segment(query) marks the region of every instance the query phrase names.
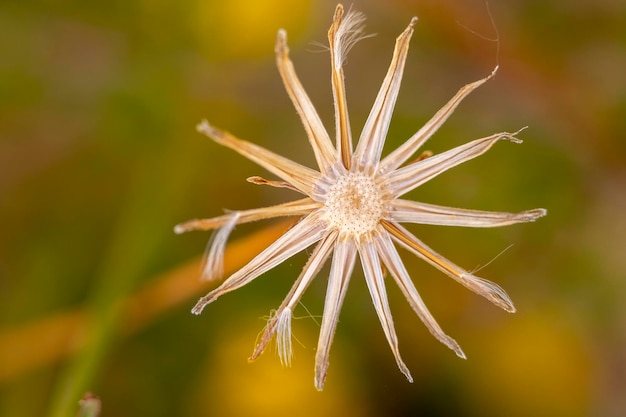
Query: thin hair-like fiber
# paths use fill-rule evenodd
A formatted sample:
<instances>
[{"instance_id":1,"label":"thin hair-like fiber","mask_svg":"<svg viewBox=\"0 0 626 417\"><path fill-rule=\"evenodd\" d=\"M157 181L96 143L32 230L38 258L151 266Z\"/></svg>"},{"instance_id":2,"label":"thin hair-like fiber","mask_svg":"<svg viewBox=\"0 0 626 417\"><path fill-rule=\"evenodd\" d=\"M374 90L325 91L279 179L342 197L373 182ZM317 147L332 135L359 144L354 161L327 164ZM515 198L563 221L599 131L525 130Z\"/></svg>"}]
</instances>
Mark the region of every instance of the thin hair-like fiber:
<instances>
[{"instance_id":1,"label":"thin hair-like fiber","mask_svg":"<svg viewBox=\"0 0 626 417\"><path fill-rule=\"evenodd\" d=\"M221 279L223 275L223 263L225 247L230 234L235 227L239 219L240 215L238 212L234 212L229 220L220 228L214 232L207 246L204 259L204 265L202 277L203 280L210 280Z\"/></svg>"}]
</instances>

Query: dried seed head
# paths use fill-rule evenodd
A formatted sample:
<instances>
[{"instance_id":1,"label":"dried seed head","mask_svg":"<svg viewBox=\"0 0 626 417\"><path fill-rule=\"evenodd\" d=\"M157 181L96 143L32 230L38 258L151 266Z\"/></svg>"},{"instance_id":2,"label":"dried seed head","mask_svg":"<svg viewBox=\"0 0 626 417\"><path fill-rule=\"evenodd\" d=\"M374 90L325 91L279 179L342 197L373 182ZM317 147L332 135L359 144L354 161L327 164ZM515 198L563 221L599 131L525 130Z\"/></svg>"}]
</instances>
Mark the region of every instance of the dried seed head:
<instances>
[{"instance_id":1,"label":"dried seed head","mask_svg":"<svg viewBox=\"0 0 626 417\"><path fill-rule=\"evenodd\" d=\"M290 188L304 195L301 199L268 207L246 210L209 219L192 220L176 227L176 232L219 229L209 249L207 269L208 276L219 276L226 240L236 224L286 216L301 217L292 227L249 262L231 275L219 286L200 299L191 312L198 315L204 307L223 295L240 288L291 257L315 244L309 259L280 308L272 316L250 359L257 359L274 335L279 358L283 364L290 364L292 357L292 311L313 279L327 261L332 258L316 356L315 387L321 391L327 374L331 345L356 259L360 258L372 302L398 366L410 382L412 378L401 358L385 285L383 267L397 284L412 308L433 335L462 358L466 358L458 344L442 330L424 303L399 254L397 246L403 247L468 288L509 312L516 310L503 288L458 266L432 249L400 224L405 223L473 227L496 227L532 221L547 214L544 209L536 209L517 213L495 212L448 207L402 199L400 197L450 169L483 154L502 139L520 143L516 133L498 133L472 141L436 155L426 153L407 164L471 92L493 77L497 68L487 77L464 86L420 129L400 147L381 158L386 137L399 90L415 18L397 38L391 63L357 144L353 148L342 65L348 51L362 36L363 15L350 11L344 15L342 6L338 4L329 33L333 93L337 136L334 144L296 74L289 56L286 31L278 32L275 53L280 75L302 121L317 164L317 170L307 167L203 122L197 128L219 144L230 148L277 176L278 180L250 177L251 183Z\"/></svg>"},{"instance_id":2,"label":"dried seed head","mask_svg":"<svg viewBox=\"0 0 626 417\"><path fill-rule=\"evenodd\" d=\"M322 218L327 222L329 230L337 230L341 236L352 237L358 240L362 236L374 231L384 214L384 202L383 193L380 186L375 182L373 178L360 172L347 172L337 177L333 176L321 179L320 183L328 183L323 198L324 206Z\"/></svg>"}]
</instances>

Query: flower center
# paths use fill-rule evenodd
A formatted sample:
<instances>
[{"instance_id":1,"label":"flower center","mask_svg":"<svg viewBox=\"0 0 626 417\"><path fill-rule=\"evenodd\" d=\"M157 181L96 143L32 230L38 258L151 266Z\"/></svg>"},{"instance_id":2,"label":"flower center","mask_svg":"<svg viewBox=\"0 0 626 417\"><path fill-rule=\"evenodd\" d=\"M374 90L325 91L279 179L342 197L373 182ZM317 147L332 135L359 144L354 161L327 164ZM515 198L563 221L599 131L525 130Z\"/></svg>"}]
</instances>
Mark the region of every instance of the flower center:
<instances>
[{"instance_id":1,"label":"flower center","mask_svg":"<svg viewBox=\"0 0 626 417\"><path fill-rule=\"evenodd\" d=\"M384 214L384 207L381 189L371 177L357 172L346 172L335 178L328 178L327 190L324 196L324 213L323 217L331 228L338 230L341 234L356 237L372 232L376 227Z\"/></svg>"}]
</instances>

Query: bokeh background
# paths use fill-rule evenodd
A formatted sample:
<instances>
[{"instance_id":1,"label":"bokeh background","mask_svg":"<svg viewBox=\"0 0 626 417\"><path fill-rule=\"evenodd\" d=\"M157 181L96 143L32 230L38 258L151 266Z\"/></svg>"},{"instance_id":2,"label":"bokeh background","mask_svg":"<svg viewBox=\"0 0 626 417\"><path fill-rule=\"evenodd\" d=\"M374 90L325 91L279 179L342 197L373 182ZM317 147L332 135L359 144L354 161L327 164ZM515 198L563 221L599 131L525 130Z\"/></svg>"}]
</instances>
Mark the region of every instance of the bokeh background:
<instances>
[{"instance_id":1,"label":"bokeh background","mask_svg":"<svg viewBox=\"0 0 626 417\"><path fill-rule=\"evenodd\" d=\"M308 416L626 416L626 144L626 3L612 0L544 0L492 2L489 7L499 33L499 44L484 1L355 0L353 6L368 15L367 32L378 34L357 44L344 67L354 134L359 132L387 68L395 38L415 15L419 16L386 150L403 142L463 85L483 77L499 62L498 76L472 94L426 146L435 153L488 134L530 126L521 135L525 144L500 143L485 156L448 172L412 193L414 199L462 207L507 211L546 207L550 215L537 222L498 229L411 228L419 237L452 260L506 287L519 309L515 315L505 313L408 254L403 255L420 292L443 328L462 345L469 359L464 362L430 336L396 288L388 288L402 353L416 381L410 385L396 368L358 270L352 282L337 330L326 388L321 394L313 388L313 362L326 281L325 271L310 288L294 319L295 359L292 368L283 368L271 349L252 365L246 361L271 309L278 306L307 258L303 253L207 308L200 318L189 314L196 298L211 287L198 282L201 256L210 233L172 234L173 225L186 219L219 215L223 209L254 208L295 198L290 192L251 185L244 178L268 173L194 132L202 117L235 134L307 164L313 162L303 130L274 67L273 45L277 28L286 28L297 71L328 127L333 129L328 54L324 47L335 4L328 0L239 0L23 1L3 0L0 4L0 416L75 416L79 397L90 391L102 399L104 416ZM272 222L240 226L233 235L225 266L232 271L274 239L286 225Z\"/></svg>"}]
</instances>

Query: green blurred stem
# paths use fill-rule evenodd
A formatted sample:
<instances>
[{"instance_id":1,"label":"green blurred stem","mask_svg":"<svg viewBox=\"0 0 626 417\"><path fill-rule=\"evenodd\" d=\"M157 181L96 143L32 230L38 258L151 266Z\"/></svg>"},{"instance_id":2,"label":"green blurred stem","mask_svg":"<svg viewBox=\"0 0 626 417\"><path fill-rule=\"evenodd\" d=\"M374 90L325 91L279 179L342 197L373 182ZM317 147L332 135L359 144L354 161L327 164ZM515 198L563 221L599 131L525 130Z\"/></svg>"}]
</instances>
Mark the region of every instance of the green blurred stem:
<instances>
[{"instance_id":1,"label":"green blurred stem","mask_svg":"<svg viewBox=\"0 0 626 417\"><path fill-rule=\"evenodd\" d=\"M174 223L170 216L173 202L181 200L179 196L186 172L183 163L172 162L184 146L176 150L163 149L138 163L129 187L126 207L122 211L117 227L113 234L107 255L97 276L91 298L88 302L88 309L90 318L87 330L88 346L73 358L63 371L54 389L49 410L49 417L75 417L79 399L88 391L95 392L94 382L118 336L118 324L124 317L120 317L122 301L135 286L140 277L144 274L147 266L158 251L159 244L163 238L171 233L170 225ZM166 154L169 165L181 168L177 173L169 172L163 176L163 166Z\"/></svg>"},{"instance_id":2,"label":"green blurred stem","mask_svg":"<svg viewBox=\"0 0 626 417\"><path fill-rule=\"evenodd\" d=\"M79 413L78 413L77 417L99 417L101 410L101 404L100 400L96 397L90 394L86 394L84 398L79 401L80 407Z\"/></svg>"}]
</instances>

